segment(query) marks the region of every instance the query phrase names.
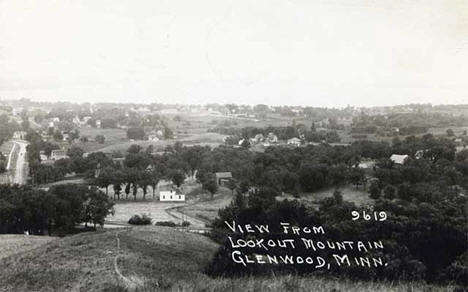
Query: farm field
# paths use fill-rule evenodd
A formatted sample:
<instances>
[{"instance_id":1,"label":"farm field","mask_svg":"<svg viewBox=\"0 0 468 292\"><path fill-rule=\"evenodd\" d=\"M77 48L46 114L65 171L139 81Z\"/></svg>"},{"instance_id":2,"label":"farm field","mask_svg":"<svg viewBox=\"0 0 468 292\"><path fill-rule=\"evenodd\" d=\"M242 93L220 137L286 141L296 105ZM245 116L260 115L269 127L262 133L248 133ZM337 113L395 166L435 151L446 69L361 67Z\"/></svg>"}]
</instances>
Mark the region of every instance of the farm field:
<instances>
[{"instance_id":1,"label":"farm field","mask_svg":"<svg viewBox=\"0 0 468 292\"><path fill-rule=\"evenodd\" d=\"M91 138L93 140L85 143L81 142L75 142L74 145L80 147L86 152L90 152L97 151L100 149L116 144L128 141L125 130L121 129L108 129L86 128L79 128L80 136L85 137ZM102 144L95 142L94 139L96 135L105 135L105 142Z\"/></svg>"},{"instance_id":2,"label":"farm field","mask_svg":"<svg viewBox=\"0 0 468 292\"><path fill-rule=\"evenodd\" d=\"M84 233L54 240L21 254L15 254L5 258L0 258L0 291L136 291L159 291L317 291L435 291L451 291L451 287L432 286L418 282L398 283L353 281L344 279L307 276L277 275L277 277L211 278L204 274L203 270L216 252L218 245L205 236L189 233L166 227L147 226L131 228ZM120 245L118 249L116 238L119 238Z\"/></svg>"},{"instance_id":3,"label":"farm field","mask_svg":"<svg viewBox=\"0 0 468 292\"><path fill-rule=\"evenodd\" d=\"M130 201L122 202L118 202L114 205L115 215L109 215L106 219L106 224L119 225L125 225L132 216L138 214L147 214L153 219L153 223L160 221L173 221L176 223L181 223L165 211L169 208L178 207L184 205L184 203L170 202L163 202L148 200L146 201L138 201L134 202Z\"/></svg>"},{"instance_id":4,"label":"farm field","mask_svg":"<svg viewBox=\"0 0 468 292\"><path fill-rule=\"evenodd\" d=\"M144 148L146 148L151 145L156 149L164 149L166 146L171 145L178 141L182 142L184 146L197 145L215 147L220 145L224 143L224 135L219 134L215 133L197 133L199 134L184 135L176 139L153 141L142 140L134 141L127 141L118 143L114 143L92 151L101 151L107 153L111 153L116 151L125 152L131 145L135 144L139 145Z\"/></svg>"}]
</instances>

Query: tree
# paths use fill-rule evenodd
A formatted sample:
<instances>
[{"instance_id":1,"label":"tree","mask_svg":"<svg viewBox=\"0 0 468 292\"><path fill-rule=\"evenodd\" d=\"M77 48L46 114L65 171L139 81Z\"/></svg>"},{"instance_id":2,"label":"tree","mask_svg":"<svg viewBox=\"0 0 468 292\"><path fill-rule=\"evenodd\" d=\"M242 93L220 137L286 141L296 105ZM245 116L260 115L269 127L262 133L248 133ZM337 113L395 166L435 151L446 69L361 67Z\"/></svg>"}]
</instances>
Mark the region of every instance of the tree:
<instances>
[{"instance_id":1,"label":"tree","mask_svg":"<svg viewBox=\"0 0 468 292\"><path fill-rule=\"evenodd\" d=\"M104 144L105 142L105 136L103 135L96 135L95 137L95 141L100 144Z\"/></svg>"},{"instance_id":2,"label":"tree","mask_svg":"<svg viewBox=\"0 0 468 292\"><path fill-rule=\"evenodd\" d=\"M164 138L167 139L172 139L173 137L173 133L171 129L167 126L165 126L164 129Z\"/></svg>"},{"instance_id":3,"label":"tree","mask_svg":"<svg viewBox=\"0 0 468 292\"><path fill-rule=\"evenodd\" d=\"M127 200L130 193L131 183L127 182L127 183L124 190L126 195L125 199Z\"/></svg>"},{"instance_id":4,"label":"tree","mask_svg":"<svg viewBox=\"0 0 468 292\"><path fill-rule=\"evenodd\" d=\"M140 145L136 144L132 144L127 150L128 153L136 154L140 152L142 149L142 147Z\"/></svg>"},{"instance_id":5,"label":"tree","mask_svg":"<svg viewBox=\"0 0 468 292\"><path fill-rule=\"evenodd\" d=\"M105 194L108 195L108 189L109 185L113 183L114 180L115 182L115 172L113 168L111 167L105 167L99 172L99 176L95 179L95 184L100 187L105 188L106 191Z\"/></svg>"},{"instance_id":6,"label":"tree","mask_svg":"<svg viewBox=\"0 0 468 292\"><path fill-rule=\"evenodd\" d=\"M214 198L214 194L216 193L218 189L218 185L215 177L213 173L212 175L206 178L202 183L202 187L203 189L208 191L211 195L212 200Z\"/></svg>"},{"instance_id":7,"label":"tree","mask_svg":"<svg viewBox=\"0 0 468 292\"><path fill-rule=\"evenodd\" d=\"M234 179L229 179L226 185L228 189L230 189L232 193L232 195L234 195L234 191L237 187L237 181Z\"/></svg>"},{"instance_id":8,"label":"tree","mask_svg":"<svg viewBox=\"0 0 468 292\"><path fill-rule=\"evenodd\" d=\"M250 147L250 143L248 139L246 138L244 139L243 140L241 144L241 148L242 147L246 149Z\"/></svg>"},{"instance_id":9,"label":"tree","mask_svg":"<svg viewBox=\"0 0 468 292\"><path fill-rule=\"evenodd\" d=\"M82 213L81 220L87 225L88 222L93 223L95 228L97 223L102 227L104 224L105 218L110 214L114 214L113 203L109 201L108 196L96 188L91 187L84 195L84 200Z\"/></svg>"},{"instance_id":10,"label":"tree","mask_svg":"<svg viewBox=\"0 0 468 292\"><path fill-rule=\"evenodd\" d=\"M349 172L348 176L348 180L358 188L358 186L364 184L365 182L365 173L363 169L358 167L353 167Z\"/></svg>"},{"instance_id":11,"label":"tree","mask_svg":"<svg viewBox=\"0 0 468 292\"><path fill-rule=\"evenodd\" d=\"M71 142L75 140L75 139L79 139L79 130L77 129L75 129L69 132L69 141Z\"/></svg>"},{"instance_id":12,"label":"tree","mask_svg":"<svg viewBox=\"0 0 468 292\"><path fill-rule=\"evenodd\" d=\"M335 189L333 195L333 197L336 203L338 204L342 204L343 202L343 198L342 193L339 189Z\"/></svg>"},{"instance_id":13,"label":"tree","mask_svg":"<svg viewBox=\"0 0 468 292\"><path fill-rule=\"evenodd\" d=\"M386 185L383 190L384 194L384 198L387 199L391 200L395 198L395 196L396 190L394 186L390 185Z\"/></svg>"},{"instance_id":14,"label":"tree","mask_svg":"<svg viewBox=\"0 0 468 292\"><path fill-rule=\"evenodd\" d=\"M138 180L138 185L142 188L143 194L143 200L147 199L146 198L148 186L152 184L152 180L151 173L147 171L141 171Z\"/></svg>"},{"instance_id":15,"label":"tree","mask_svg":"<svg viewBox=\"0 0 468 292\"><path fill-rule=\"evenodd\" d=\"M160 180L161 175L158 169L153 168L153 169L150 174L150 183L152 188L152 192L153 200L155 197L155 192L158 184Z\"/></svg>"},{"instance_id":16,"label":"tree","mask_svg":"<svg viewBox=\"0 0 468 292\"><path fill-rule=\"evenodd\" d=\"M170 173L170 178L175 185L179 188L181 186L185 179L185 175L183 171L176 169L178 170L172 170Z\"/></svg>"},{"instance_id":17,"label":"tree","mask_svg":"<svg viewBox=\"0 0 468 292\"><path fill-rule=\"evenodd\" d=\"M379 184L377 180L372 180L369 187L370 198L375 199L375 200L380 198L381 190L379 186Z\"/></svg>"},{"instance_id":18,"label":"tree","mask_svg":"<svg viewBox=\"0 0 468 292\"><path fill-rule=\"evenodd\" d=\"M63 136L61 132L58 130L56 130L53 136L54 140L57 141L61 141L63 140Z\"/></svg>"},{"instance_id":19,"label":"tree","mask_svg":"<svg viewBox=\"0 0 468 292\"><path fill-rule=\"evenodd\" d=\"M72 147L68 149L67 154L70 158L70 159L74 160L78 158L82 158L84 153L84 152L81 148L76 146L72 146Z\"/></svg>"}]
</instances>

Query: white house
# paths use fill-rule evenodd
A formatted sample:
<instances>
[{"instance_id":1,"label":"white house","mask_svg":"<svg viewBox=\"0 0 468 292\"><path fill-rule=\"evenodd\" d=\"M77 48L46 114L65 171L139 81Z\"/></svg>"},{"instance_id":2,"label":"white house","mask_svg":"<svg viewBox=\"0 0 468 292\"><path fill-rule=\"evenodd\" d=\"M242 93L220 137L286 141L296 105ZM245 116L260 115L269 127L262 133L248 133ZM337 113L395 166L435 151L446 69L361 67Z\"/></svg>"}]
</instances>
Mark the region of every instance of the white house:
<instances>
[{"instance_id":1,"label":"white house","mask_svg":"<svg viewBox=\"0 0 468 292\"><path fill-rule=\"evenodd\" d=\"M185 201L185 195L183 194L178 194L174 191L172 190L170 191L160 191L159 198L160 201L172 201L170 202L178 201L182 202Z\"/></svg>"},{"instance_id":2,"label":"white house","mask_svg":"<svg viewBox=\"0 0 468 292\"><path fill-rule=\"evenodd\" d=\"M301 144L301 140L299 138L295 137L290 139L287 142L288 145L300 146Z\"/></svg>"},{"instance_id":3,"label":"white house","mask_svg":"<svg viewBox=\"0 0 468 292\"><path fill-rule=\"evenodd\" d=\"M391 154L390 160L391 160L396 164L398 164L403 165L409 157L410 156L406 155L393 154L392 156Z\"/></svg>"}]
</instances>

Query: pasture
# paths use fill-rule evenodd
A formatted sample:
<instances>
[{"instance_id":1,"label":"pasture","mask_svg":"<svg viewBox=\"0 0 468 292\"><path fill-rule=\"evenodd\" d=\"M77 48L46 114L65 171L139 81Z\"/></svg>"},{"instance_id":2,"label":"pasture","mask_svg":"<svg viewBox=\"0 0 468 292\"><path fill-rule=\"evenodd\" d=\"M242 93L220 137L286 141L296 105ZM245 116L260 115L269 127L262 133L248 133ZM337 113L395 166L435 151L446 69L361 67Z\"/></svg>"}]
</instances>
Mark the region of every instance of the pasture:
<instances>
[{"instance_id":1,"label":"pasture","mask_svg":"<svg viewBox=\"0 0 468 292\"><path fill-rule=\"evenodd\" d=\"M284 275L232 278L210 278L202 272L217 250L218 245L205 236L189 233L172 228L152 226L84 233L50 241L21 254L15 254L5 258L0 258L0 291L131 291L123 278L116 273L117 268L121 275L136 285L137 291L276 291L396 291L452 291L453 287L434 286L418 282L367 282L336 278L329 278L316 275ZM120 243L117 247L117 237Z\"/></svg>"}]
</instances>

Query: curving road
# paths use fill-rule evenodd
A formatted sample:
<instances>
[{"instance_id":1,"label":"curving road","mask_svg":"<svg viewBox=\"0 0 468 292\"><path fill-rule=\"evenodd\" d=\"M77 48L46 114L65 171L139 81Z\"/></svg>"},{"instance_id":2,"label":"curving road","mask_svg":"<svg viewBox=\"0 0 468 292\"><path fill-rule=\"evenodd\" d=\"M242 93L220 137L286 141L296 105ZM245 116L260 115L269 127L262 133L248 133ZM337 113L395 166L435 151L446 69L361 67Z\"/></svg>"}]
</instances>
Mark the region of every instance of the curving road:
<instances>
[{"instance_id":1,"label":"curving road","mask_svg":"<svg viewBox=\"0 0 468 292\"><path fill-rule=\"evenodd\" d=\"M12 167L12 158L17 147L19 148L17 156L16 163L14 167L14 173L12 173L13 178L12 181L13 184L18 184L22 185L26 183L27 176L26 175L27 168L26 163L26 147L28 143L24 141L13 141L14 143L9 155L8 160L7 168L9 171Z\"/></svg>"}]
</instances>

